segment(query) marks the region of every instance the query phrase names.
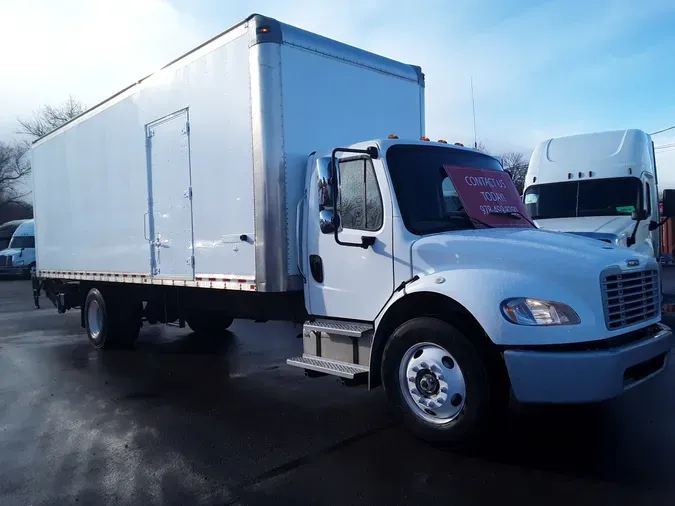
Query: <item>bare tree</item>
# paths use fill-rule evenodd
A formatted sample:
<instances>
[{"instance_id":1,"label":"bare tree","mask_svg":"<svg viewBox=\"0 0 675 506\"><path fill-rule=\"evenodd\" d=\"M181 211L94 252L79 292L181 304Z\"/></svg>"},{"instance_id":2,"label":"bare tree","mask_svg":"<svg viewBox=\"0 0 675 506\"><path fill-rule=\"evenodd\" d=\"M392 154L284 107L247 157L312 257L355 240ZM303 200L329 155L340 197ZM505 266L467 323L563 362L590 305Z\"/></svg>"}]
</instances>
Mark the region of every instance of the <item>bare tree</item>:
<instances>
[{"instance_id":1,"label":"bare tree","mask_svg":"<svg viewBox=\"0 0 675 506\"><path fill-rule=\"evenodd\" d=\"M513 181L519 193L522 193L524 187L526 174L528 167L528 161L523 153L514 151L512 152L506 152L498 157L504 169L510 172Z\"/></svg>"},{"instance_id":2,"label":"bare tree","mask_svg":"<svg viewBox=\"0 0 675 506\"><path fill-rule=\"evenodd\" d=\"M70 95L67 100L55 107L54 106L46 105L34 113L32 118L26 119L19 118L18 122L20 126L17 133L29 135L35 138L38 138L43 136L67 122L73 118L83 113L86 109L84 105L78 100Z\"/></svg>"},{"instance_id":3,"label":"bare tree","mask_svg":"<svg viewBox=\"0 0 675 506\"><path fill-rule=\"evenodd\" d=\"M481 140L482 141L477 141L475 150L476 149L487 154L490 154L484 142Z\"/></svg>"},{"instance_id":4,"label":"bare tree","mask_svg":"<svg viewBox=\"0 0 675 506\"><path fill-rule=\"evenodd\" d=\"M20 189L20 183L23 178L30 174L31 170L30 160L25 156L29 148L28 143L15 143L11 144L0 142L0 211L7 207L23 207L28 206L23 199L30 193L27 189L23 193Z\"/></svg>"}]
</instances>

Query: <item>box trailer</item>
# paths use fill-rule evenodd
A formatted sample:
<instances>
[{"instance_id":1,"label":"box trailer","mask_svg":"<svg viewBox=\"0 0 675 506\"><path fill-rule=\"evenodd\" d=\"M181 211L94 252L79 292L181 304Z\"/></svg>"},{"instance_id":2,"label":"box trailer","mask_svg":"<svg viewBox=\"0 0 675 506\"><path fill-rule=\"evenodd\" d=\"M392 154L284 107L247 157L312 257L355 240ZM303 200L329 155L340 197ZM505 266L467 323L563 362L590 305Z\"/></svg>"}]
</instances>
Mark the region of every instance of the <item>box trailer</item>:
<instances>
[{"instance_id":1,"label":"box trailer","mask_svg":"<svg viewBox=\"0 0 675 506\"><path fill-rule=\"evenodd\" d=\"M89 340L97 349L132 345L144 323L188 324L196 333L223 333L235 318L302 322L303 354L287 361L312 376L335 375L349 384L383 385L396 414L416 434L430 441L465 442L479 436L508 404L511 392L523 402L595 402L615 396L664 370L673 335L661 322L658 267L653 259L593 240L534 229L511 181L496 159L481 152L424 137L424 76L419 68L387 59L256 14L35 142L32 150L38 267L32 284L37 305L42 290L61 312L78 308Z\"/></svg>"}]
</instances>

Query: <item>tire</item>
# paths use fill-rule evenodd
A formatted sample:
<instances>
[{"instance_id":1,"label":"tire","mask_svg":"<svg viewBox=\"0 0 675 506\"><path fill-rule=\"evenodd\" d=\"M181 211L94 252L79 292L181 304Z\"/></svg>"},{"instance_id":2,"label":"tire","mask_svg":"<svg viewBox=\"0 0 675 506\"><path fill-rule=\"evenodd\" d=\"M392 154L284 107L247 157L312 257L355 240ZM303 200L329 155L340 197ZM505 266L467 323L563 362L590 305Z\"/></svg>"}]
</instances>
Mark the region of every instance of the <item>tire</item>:
<instances>
[{"instance_id":1,"label":"tire","mask_svg":"<svg viewBox=\"0 0 675 506\"><path fill-rule=\"evenodd\" d=\"M210 335L220 335L224 334L233 322L233 318L225 316L219 313L194 313L187 318L186 321L191 330L197 334Z\"/></svg>"},{"instance_id":2,"label":"tire","mask_svg":"<svg viewBox=\"0 0 675 506\"><path fill-rule=\"evenodd\" d=\"M445 322L434 318L422 317L405 322L393 332L384 350L381 372L385 390L396 417L416 436L429 442L458 446L473 445L503 413L504 399L509 397L509 386L481 356L477 348L456 328Z\"/></svg>"},{"instance_id":3,"label":"tire","mask_svg":"<svg viewBox=\"0 0 675 506\"><path fill-rule=\"evenodd\" d=\"M89 341L97 349L123 348L131 347L137 338L141 327L142 309L142 304L104 296L98 288L93 288L88 292L83 309L85 327Z\"/></svg>"}]
</instances>

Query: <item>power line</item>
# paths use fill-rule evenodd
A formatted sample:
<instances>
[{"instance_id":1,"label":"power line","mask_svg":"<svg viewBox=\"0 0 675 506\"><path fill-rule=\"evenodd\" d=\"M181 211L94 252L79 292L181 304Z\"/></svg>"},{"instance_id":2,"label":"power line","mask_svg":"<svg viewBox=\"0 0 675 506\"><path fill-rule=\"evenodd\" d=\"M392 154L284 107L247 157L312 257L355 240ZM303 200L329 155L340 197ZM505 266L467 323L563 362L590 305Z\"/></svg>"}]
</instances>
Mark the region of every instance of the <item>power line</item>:
<instances>
[{"instance_id":1,"label":"power line","mask_svg":"<svg viewBox=\"0 0 675 506\"><path fill-rule=\"evenodd\" d=\"M672 126L658 131L657 131L650 134L650 135L654 135L658 134L671 130L675 129L675 125Z\"/></svg>"},{"instance_id":2,"label":"power line","mask_svg":"<svg viewBox=\"0 0 675 506\"><path fill-rule=\"evenodd\" d=\"M662 149L675 147L675 143L668 143L670 144L665 144L657 146L655 146L654 150L658 150Z\"/></svg>"}]
</instances>

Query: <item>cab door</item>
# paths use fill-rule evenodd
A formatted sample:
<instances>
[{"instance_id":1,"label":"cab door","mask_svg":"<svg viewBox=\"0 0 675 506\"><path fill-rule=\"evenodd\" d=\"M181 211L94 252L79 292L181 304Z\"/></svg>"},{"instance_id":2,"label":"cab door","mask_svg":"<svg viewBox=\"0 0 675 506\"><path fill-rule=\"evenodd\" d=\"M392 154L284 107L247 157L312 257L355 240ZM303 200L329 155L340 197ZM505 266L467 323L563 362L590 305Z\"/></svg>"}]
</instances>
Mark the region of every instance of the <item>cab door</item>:
<instances>
[{"instance_id":1,"label":"cab door","mask_svg":"<svg viewBox=\"0 0 675 506\"><path fill-rule=\"evenodd\" d=\"M307 230L303 262L306 280L305 291L308 311L311 315L367 321L373 321L389 299L394 289L393 264L392 209L389 186L383 163L364 154L345 153L346 156L336 158L337 174L333 171L330 157L316 159L309 183L307 198ZM333 186L337 182L337 199L333 199Z\"/></svg>"}]
</instances>

